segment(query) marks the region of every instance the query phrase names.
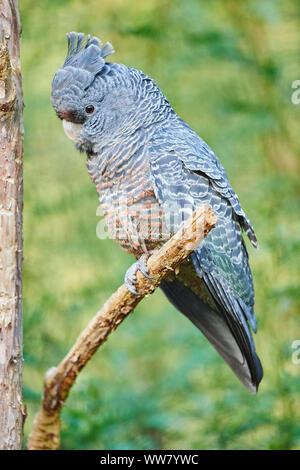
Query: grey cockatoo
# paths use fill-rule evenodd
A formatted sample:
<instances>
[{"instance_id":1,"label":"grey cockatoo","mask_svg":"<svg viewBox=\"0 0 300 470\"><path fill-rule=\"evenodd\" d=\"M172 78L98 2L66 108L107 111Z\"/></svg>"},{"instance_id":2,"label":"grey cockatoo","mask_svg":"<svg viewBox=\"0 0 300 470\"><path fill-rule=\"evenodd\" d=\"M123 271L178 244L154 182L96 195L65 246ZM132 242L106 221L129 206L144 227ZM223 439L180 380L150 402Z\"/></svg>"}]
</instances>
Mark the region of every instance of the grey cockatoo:
<instances>
[{"instance_id":1,"label":"grey cockatoo","mask_svg":"<svg viewBox=\"0 0 300 470\"><path fill-rule=\"evenodd\" d=\"M56 72L52 86L52 105L62 121L65 132L74 142L78 150L87 154L87 169L96 186L109 230L125 250L133 253L138 260L128 271L125 278L128 288L135 293L135 274L137 269L148 275L145 257L167 240L193 210L204 203L209 204L218 218L216 226L182 266L178 273L161 284L161 288L171 302L199 328L232 369L241 381L252 393L256 392L263 375L261 364L256 352L250 328L256 332L256 320L254 312L254 292L247 251L242 235L243 229L253 245L258 246L252 225L246 216L219 160L210 148L175 112L157 85L151 78L140 71L121 64L107 62L105 57L114 52L109 42L103 47L99 39L72 32L68 36L68 48L67 57L62 67Z\"/></svg>"}]
</instances>

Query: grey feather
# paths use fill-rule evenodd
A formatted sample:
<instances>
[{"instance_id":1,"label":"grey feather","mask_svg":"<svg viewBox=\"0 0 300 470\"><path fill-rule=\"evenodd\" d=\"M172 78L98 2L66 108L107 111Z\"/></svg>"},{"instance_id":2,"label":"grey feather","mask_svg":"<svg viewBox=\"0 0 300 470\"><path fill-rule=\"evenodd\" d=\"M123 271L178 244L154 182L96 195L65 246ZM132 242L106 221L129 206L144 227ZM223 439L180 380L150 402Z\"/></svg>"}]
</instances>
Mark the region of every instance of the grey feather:
<instances>
[{"instance_id":1,"label":"grey feather","mask_svg":"<svg viewBox=\"0 0 300 470\"><path fill-rule=\"evenodd\" d=\"M72 32L67 34L68 42L68 47L67 56L63 65L63 67L71 66L80 69L88 71L95 75L101 71L105 64L105 57L115 52L114 51L113 47L110 43L106 43L103 47L101 41L97 38L93 37L92 39L90 35L85 36L83 33Z\"/></svg>"},{"instance_id":2,"label":"grey feather","mask_svg":"<svg viewBox=\"0 0 300 470\"><path fill-rule=\"evenodd\" d=\"M167 281L162 281L161 286L162 290L175 307L185 315L197 326L232 369L240 380L248 389L252 393L256 393L260 381L262 377L262 368L258 357L257 357L250 333L246 324L241 325L228 317L226 310L217 312L205 303L180 281L177 279L171 282Z\"/></svg>"}]
</instances>

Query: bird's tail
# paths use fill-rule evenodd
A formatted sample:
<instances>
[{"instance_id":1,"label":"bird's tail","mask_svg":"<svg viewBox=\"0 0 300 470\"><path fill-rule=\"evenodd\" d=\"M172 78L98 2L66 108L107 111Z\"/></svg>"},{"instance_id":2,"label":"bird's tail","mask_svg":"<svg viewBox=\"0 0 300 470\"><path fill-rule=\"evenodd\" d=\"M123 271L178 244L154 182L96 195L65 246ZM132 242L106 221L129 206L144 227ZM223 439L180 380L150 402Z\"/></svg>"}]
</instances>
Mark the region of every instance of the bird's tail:
<instances>
[{"instance_id":1,"label":"bird's tail","mask_svg":"<svg viewBox=\"0 0 300 470\"><path fill-rule=\"evenodd\" d=\"M167 297L174 306L191 320L203 333L214 347L228 364L242 383L244 384L251 393L256 393L263 374L261 363L256 353L250 331L246 322L242 325L220 310L218 312L214 310L205 303L189 288L177 279L173 281L163 281L160 286Z\"/></svg>"}]
</instances>

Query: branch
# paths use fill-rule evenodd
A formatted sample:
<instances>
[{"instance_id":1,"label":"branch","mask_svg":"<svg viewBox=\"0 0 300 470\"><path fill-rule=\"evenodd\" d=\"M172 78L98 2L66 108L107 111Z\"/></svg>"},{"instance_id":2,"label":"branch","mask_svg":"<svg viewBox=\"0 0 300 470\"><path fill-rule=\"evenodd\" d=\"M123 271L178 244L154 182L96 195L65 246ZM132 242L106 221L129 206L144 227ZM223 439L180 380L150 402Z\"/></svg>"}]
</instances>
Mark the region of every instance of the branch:
<instances>
[{"instance_id":1,"label":"branch","mask_svg":"<svg viewBox=\"0 0 300 470\"><path fill-rule=\"evenodd\" d=\"M21 448L23 424L26 414L22 404L22 232L22 215L23 193L22 166L23 142L23 104L19 46L21 29L17 0L1 0L0 5L0 153L0 450L15 450Z\"/></svg>"},{"instance_id":2,"label":"branch","mask_svg":"<svg viewBox=\"0 0 300 470\"><path fill-rule=\"evenodd\" d=\"M136 296L129 292L124 284L114 293L81 334L67 355L57 367L53 367L47 372L44 383L44 390L42 406L35 418L32 432L29 438L28 449L33 450L49 449L54 450L59 448L60 420L60 411L78 374L97 350L106 340L109 334L116 329L119 325L145 296L152 293L169 271L174 271L195 249L214 226L217 220L208 206L202 206L196 210L180 230L174 236L149 258L147 263L151 279L147 279L138 271L137 276L137 290L142 295Z\"/></svg>"}]
</instances>

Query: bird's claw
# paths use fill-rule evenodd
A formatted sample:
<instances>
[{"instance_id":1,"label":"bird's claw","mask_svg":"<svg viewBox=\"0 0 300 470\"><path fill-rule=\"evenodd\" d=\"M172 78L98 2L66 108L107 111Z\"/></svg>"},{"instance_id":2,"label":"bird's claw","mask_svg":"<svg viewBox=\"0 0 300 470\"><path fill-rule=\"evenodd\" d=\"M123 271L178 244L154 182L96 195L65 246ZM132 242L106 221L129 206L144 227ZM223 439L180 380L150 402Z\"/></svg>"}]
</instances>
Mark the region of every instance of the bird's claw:
<instances>
[{"instance_id":1,"label":"bird's claw","mask_svg":"<svg viewBox=\"0 0 300 470\"><path fill-rule=\"evenodd\" d=\"M139 259L139 260L132 264L126 272L125 277L125 284L128 290L133 294L137 296L142 295L137 292L135 285L137 282L136 275L137 271L140 271L146 278L150 279L153 277L149 275L149 274L146 262L148 258L148 255L142 255Z\"/></svg>"}]
</instances>

